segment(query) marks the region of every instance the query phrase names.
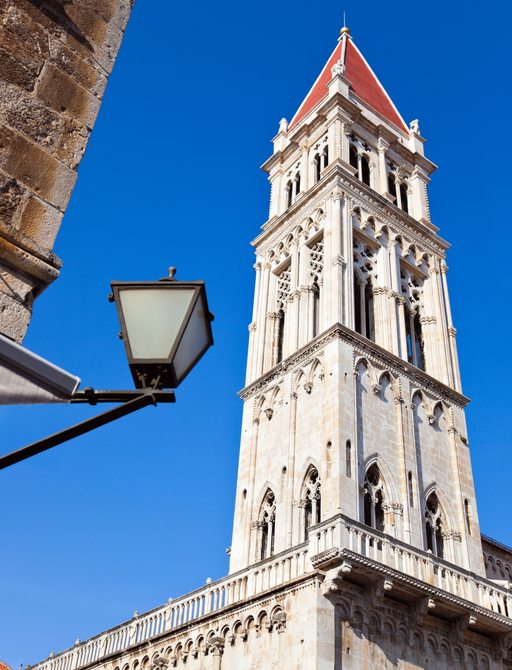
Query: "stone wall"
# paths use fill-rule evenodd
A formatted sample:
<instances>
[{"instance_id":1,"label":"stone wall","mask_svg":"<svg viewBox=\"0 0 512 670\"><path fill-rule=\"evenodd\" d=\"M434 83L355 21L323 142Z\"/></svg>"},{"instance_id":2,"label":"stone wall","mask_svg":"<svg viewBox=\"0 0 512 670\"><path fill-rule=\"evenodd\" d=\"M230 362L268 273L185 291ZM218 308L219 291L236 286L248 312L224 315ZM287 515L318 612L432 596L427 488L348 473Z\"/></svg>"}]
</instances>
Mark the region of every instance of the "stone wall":
<instances>
[{"instance_id":1,"label":"stone wall","mask_svg":"<svg viewBox=\"0 0 512 670\"><path fill-rule=\"evenodd\" d=\"M133 0L0 0L0 333L18 341L22 340L29 323L34 299L58 276L62 261L51 252L77 176L77 169L88 142L133 4Z\"/></svg>"}]
</instances>

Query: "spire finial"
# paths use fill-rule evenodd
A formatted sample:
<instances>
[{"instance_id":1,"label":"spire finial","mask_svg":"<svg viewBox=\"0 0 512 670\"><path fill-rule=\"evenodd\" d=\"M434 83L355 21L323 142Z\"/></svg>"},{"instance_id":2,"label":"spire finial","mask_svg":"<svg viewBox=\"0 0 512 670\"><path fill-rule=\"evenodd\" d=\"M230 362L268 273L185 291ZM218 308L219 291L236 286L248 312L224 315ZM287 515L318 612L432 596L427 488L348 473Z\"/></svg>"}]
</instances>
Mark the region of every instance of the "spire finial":
<instances>
[{"instance_id":1,"label":"spire finial","mask_svg":"<svg viewBox=\"0 0 512 670\"><path fill-rule=\"evenodd\" d=\"M342 36L345 34L349 35L350 31L346 24L346 14L344 9L343 14L343 26L340 31L340 35Z\"/></svg>"}]
</instances>

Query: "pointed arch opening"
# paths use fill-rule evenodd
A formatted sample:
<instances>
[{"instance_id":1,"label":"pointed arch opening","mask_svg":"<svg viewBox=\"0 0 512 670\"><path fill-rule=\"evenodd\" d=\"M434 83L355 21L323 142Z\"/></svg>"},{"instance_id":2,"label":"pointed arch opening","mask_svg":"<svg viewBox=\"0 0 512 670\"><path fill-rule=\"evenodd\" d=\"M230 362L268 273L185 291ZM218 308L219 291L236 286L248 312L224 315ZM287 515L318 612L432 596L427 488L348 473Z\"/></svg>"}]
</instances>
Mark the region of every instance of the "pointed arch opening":
<instances>
[{"instance_id":1,"label":"pointed arch opening","mask_svg":"<svg viewBox=\"0 0 512 670\"><path fill-rule=\"evenodd\" d=\"M276 510L275 497L273 491L269 488L266 492L261 505L258 521L259 537L259 559L262 560L271 556L274 554L275 538L275 532Z\"/></svg>"},{"instance_id":2,"label":"pointed arch opening","mask_svg":"<svg viewBox=\"0 0 512 670\"><path fill-rule=\"evenodd\" d=\"M394 174L390 172L389 174L388 172L388 190L389 194L395 199L396 202L397 196L396 179Z\"/></svg>"},{"instance_id":3,"label":"pointed arch opening","mask_svg":"<svg viewBox=\"0 0 512 670\"><path fill-rule=\"evenodd\" d=\"M364 524L382 532L385 530L385 517L383 491L383 482L381 473L377 464L373 463L367 470L364 481Z\"/></svg>"},{"instance_id":4,"label":"pointed arch opening","mask_svg":"<svg viewBox=\"0 0 512 670\"><path fill-rule=\"evenodd\" d=\"M361 153L360 180L367 185L370 186L370 165L369 160L367 156Z\"/></svg>"},{"instance_id":5,"label":"pointed arch opening","mask_svg":"<svg viewBox=\"0 0 512 670\"><path fill-rule=\"evenodd\" d=\"M304 540L308 539L308 532L310 527L321 522L321 482L317 467L311 466L308 471L304 480L302 493L301 497L304 507L303 530Z\"/></svg>"},{"instance_id":6,"label":"pointed arch opening","mask_svg":"<svg viewBox=\"0 0 512 670\"><path fill-rule=\"evenodd\" d=\"M287 208L291 207L293 200L293 184L291 180L287 182L286 189L286 206Z\"/></svg>"},{"instance_id":7,"label":"pointed arch opening","mask_svg":"<svg viewBox=\"0 0 512 670\"><path fill-rule=\"evenodd\" d=\"M318 182L321 178L321 171L322 169L321 158L320 154L317 153L314 157L314 159L315 181Z\"/></svg>"},{"instance_id":8,"label":"pointed arch opening","mask_svg":"<svg viewBox=\"0 0 512 670\"><path fill-rule=\"evenodd\" d=\"M408 200L408 189L406 183L402 182L399 187L400 193L400 200L401 208L405 213L409 213Z\"/></svg>"},{"instance_id":9,"label":"pointed arch opening","mask_svg":"<svg viewBox=\"0 0 512 670\"><path fill-rule=\"evenodd\" d=\"M444 526L444 518L436 492L434 490L428 497L426 501L425 512L425 525L427 549L440 558L444 558L444 540L443 536Z\"/></svg>"}]
</instances>

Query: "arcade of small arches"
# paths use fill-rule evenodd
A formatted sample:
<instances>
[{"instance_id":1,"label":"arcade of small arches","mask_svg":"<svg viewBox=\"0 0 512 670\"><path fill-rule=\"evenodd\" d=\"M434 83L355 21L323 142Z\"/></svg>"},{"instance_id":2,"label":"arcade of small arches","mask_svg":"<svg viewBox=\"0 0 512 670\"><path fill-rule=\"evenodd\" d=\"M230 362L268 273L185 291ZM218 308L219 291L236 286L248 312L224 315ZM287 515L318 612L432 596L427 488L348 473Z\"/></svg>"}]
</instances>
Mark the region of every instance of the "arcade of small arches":
<instances>
[{"instance_id":1,"label":"arcade of small arches","mask_svg":"<svg viewBox=\"0 0 512 670\"><path fill-rule=\"evenodd\" d=\"M434 330L439 320L428 312L425 300L425 283L432 273L446 272L444 262L419 248L417 243L393 232L373 215L366 215L358 205L351 210L353 238L352 306L351 323L346 324L365 337L388 349L418 368L432 371L437 362L438 354L434 352ZM317 208L281 240L264 254L264 267L270 268L276 287L269 295L267 311L271 344L265 366L266 370L282 361L287 355L313 338L322 331L326 298L322 297L325 264L323 234L324 206ZM447 333L455 333L450 320Z\"/></svg>"},{"instance_id":2,"label":"arcade of small arches","mask_svg":"<svg viewBox=\"0 0 512 670\"><path fill-rule=\"evenodd\" d=\"M393 655L398 658L401 652L406 659L418 655L422 660L427 656L429 666L436 667L438 663L443 667L458 668L462 670L489 670L492 666L492 658L497 655L498 648L490 648L485 652L481 647L473 648L466 643L462 644L458 636L457 628L453 626L444 630L436 629L430 630L422 625L422 616L411 607L407 613L387 607L368 607L367 603L354 601L338 596L336 602L342 624L346 631L353 634L360 640L371 641L374 650L373 661L383 668L389 667L386 661L386 647L393 649ZM382 659L377 660L380 654Z\"/></svg>"},{"instance_id":3,"label":"arcade of small arches","mask_svg":"<svg viewBox=\"0 0 512 670\"><path fill-rule=\"evenodd\" d=\"M377 157L377 150L373 148L365 141L351 133L348 138L348 151L349 163L354 170L355 178L374 190L380 190L378 184L386 184L385 194L390 201L407 214L411 211L412 191L409 181L410 176L404 165L398 165L392 160L384 161L386 173L384 179L379 179L379 171ZM305 190L321 180L325 169L329 166L330 161L328 140L326 136L322 141L315 144L308 152L309 156L313 155L307 180L301 179L301 160L288 172L284 193L284 211L288 210L298 199Z\"/></svg>"},{"instance_id":4,"label":"arcade of small arches","mask_svg":"<svg viewBox=\"0 0 512 670\"><path fill-rule=\"evenodd\" d=\"M187 660L210 655L215 656L222 655L226 647L246 643L257 637L274 632L278 634L285 632L287 616L280 604L247 615L244 619L238 618L232 623L221 625L218 629L200 633L194 637L184 637L150 655L146 653L140 658L115 666L112 670L164 670L169 667L178 667L187 664Z\"/></svg>"}]
</instances>

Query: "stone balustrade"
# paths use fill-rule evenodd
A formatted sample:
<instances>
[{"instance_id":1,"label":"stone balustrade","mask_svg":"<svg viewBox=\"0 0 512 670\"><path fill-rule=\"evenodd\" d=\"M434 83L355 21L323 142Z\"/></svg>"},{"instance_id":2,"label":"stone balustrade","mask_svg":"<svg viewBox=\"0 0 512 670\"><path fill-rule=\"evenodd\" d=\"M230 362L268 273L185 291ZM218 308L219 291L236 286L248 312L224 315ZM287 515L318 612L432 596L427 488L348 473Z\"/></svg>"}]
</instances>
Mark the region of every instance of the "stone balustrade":
<instances>
[{"instance_id":1,"label":"stone balustrade","mask_svg":"<svg viewBox=\"0 0 512 670\"><path fill-rule=\"evenodd\" d=\"M512 594L509 590L483 577L474 574L436 557L430 552L422 551L390 536L347 518L339 515L316 526L310 532L308 555L313 558L336 548L345 549L370 559L385 566L484 608L505 616L512 616Z\"/></svg>"},{"instance_id":2,"label":"stone balustrade","mask_svg":"<svg viewBox=\"0 0 512 670\"><path fill-rule=\"evenodd\" d=\"M128 651L140 644L175 630L188 623L197 621L312 572L315 565L326 557L347 551L377 563L498 614L509 616L512 612L512 598L509 590L481 577L457 567L427 552L422 551L341 515L310 528L309 541L259 563L247 569L210 583L191 593L175 599L142 615L135 614L131 620L83 642L78 642L71 648L32 666L32 670L78 670L118 652Z\"/></svg>"},{"instance_id":3,"label":"stone balustrade","mask_svg":"<svg viewBox=\"0 0 512 670\"><path fill-rule=\"evenodd\" d=\"M173 600L142 615L135 614L131 620L83 642L77 641L73 647L32 666L32 670L76 670L101 660L117 652L128 650L137 645L178 628L183 625L220 611L231 605L242 602L250 598L312 571L308 556L307 542L290 550L270 558L248 569L211 583L191 593Z\"/></svg>"}]
</instances>

